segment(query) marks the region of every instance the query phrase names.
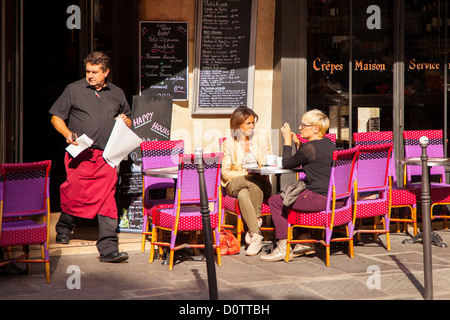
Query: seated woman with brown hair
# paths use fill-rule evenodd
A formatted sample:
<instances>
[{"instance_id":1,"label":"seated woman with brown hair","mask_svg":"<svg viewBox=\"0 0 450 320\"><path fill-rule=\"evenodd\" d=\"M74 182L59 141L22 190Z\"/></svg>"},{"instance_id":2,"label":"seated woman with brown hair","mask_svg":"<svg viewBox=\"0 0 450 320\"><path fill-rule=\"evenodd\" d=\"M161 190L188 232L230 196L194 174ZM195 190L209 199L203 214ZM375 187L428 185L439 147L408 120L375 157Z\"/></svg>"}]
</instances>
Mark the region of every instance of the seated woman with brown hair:
<instances>
[{"instance_id":1,"label":"seated woman with brown hair","mask_svg":"<svg viewBox=\"0 0 450 320\"><path fill-rule=\"evenodd\" d=\"M246 251L246 255L256 255L261 251L263 237L261 234L260 227L262 223L261 214L262 203L264 198L270 196L272 188L268 176L254 175L248 174L244 167L251 166L256 166L264 164L266 156L272 154L271 145L268 135L261 135L256 133L255 129L255 125L258 119L257 114L251 109L242 105L234 111L231 116L230 121L231 134L223 143L222 148L224 155L222 170L222 184L226 189L226 193L231 196L238 198L239 206L243 219L247 225L249 236L249 245Z\"/></svg>"}]
</instances>

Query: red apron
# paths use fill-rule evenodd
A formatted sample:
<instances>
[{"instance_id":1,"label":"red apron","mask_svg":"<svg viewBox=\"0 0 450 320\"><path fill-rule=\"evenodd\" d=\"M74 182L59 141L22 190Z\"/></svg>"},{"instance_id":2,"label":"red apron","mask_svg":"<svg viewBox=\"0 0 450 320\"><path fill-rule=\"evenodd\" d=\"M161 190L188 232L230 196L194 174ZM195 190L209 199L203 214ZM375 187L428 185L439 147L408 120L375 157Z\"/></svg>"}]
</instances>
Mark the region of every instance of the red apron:
<instances>
[{"instance_id":1,"label":"red apron","mask_svg":"<svg viewBox=\"0 0 450 320\"><path fill-rule=\"evenodd\" d=\"M61 207L63 212L78 217L91 219L95 218L97 214L112 218L118 218L115 196L117 177L117 173L116 168L112 168L104 159L102 150L87 149L75 158L71 157L66 151L65 160L65 165L67 176L67 180L60 186L61 196Z\"/></svg>"}]
</instances>

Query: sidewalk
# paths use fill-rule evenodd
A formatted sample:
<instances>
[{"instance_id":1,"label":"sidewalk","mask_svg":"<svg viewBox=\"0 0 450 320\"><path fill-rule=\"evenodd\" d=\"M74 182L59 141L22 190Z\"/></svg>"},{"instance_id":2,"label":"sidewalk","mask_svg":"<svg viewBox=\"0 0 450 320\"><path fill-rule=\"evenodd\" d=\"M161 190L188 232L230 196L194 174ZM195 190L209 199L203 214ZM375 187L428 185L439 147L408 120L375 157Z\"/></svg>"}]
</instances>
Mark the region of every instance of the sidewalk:
<instances>
[{"instance_id":1,"label":"sidewalk","mask_svg":"<svg viewBox=\"0 0 450 320\"><path fill-rule=\"evenodd\" d=\"M355 245L355 259L350 259L346 253L338 248L332 249L330 268L325 266L325 249L317 248L316 256L296 258L292 263L279 262L269 263L260 261L259 256L246 257L243 248L239 255L223 256L221 268L216 265L217 281L220 300L297 300L301 299L328 300L377 300L408 299L423 300L424 286L422 244L401 244L409 236L393 233L391 237L391 252L386 251L384 246L385 236L381 235L378 243L373 243L371 238L363 236L363 244ZM32 300L36 299L55 300L133 300L137 299L166 300L209 300L206 262L188 260L177 263L172 271L158 259L152 264L148 263L149 245L147 245L145 254L140 252L140 234L120 234L121 250L126 250L130 257L126 263L118 264L99 263L95 245L96 231L86 230L85 239L73 240L70 246L51 244L51 285L45 282L44 265L38 264L31 265L32 275L28 276L14 273L0 274L0 300ZM433 246L432 251L433 259L434 299L450 299L450 248L440 248ZM69 266L78 266L81 273L80 282L81 288L70 290L67 284L72 272L68 271ZM434 227L446 243L450 245L450 231ZM380 282L375 281L378 273Z\"/></svg>"}]
</instances>

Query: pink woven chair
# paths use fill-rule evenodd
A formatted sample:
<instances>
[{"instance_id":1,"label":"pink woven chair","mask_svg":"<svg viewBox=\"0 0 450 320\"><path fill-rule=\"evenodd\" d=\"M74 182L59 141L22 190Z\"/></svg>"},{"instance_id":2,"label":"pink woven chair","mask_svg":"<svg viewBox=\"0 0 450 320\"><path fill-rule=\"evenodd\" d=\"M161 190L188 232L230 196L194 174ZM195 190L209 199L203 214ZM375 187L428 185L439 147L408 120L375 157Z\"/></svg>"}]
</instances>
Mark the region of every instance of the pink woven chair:
<instances>
[{"instance_id":1,"label":"pink woven chair","mask_svg":"<svg viewBox=\"0 0 450 320\"><path fill-rule=\"evenodd\" d=\"M156 245L170 248L169 270L173 270L174 260L174 251L185 248L204 248L204 244L195 244L189 243L176 246L178 232L203 230L202 219L202 215L200 209L200 195L198 175L194 161L196 155L180 155L177 183L175 198L171 204L162 204L155 206L153 212L151 249L149 261L153 263L154 255L154 246ZM215 232L215 247L218 259L218 265L221 266L220 245L220 239L219 222L221 218L221 190L220 186L221 176L221 166L223 157L222 153L203 154L205 170L204 173L210 210L211 227ZM159 230L166 230L171 232L170 242L158 241L158 234Z\"/></svg>"},{"instance_id":2,"label":"pink woven chair","mask_svg":"<svg viewBox=\"0 0 450 320\"><path fill-rule=\"evenodd\" d=\"M358 196L354 204L357 219L361 219L377 217L381 217L383 221L383 229L377 229L376 223L373 229L366 229L358 228L354 234L369 233L376 235L380 233L386 234L386 247L389 252L390 248L390 209L389 186L389 173L390 161L393 148L393 143L386 143L386 144L363 146L358 146L357 177L357 186L356 191Z\"/></svg>"},{"instance_id":3,"label":"pink woven chair","mask_svg":"<svg viewBox=\"0 0 450 320\"><path fill-rule=\"evenodd\" d=\"M417 234L417 207L416 194L414 190L398 186L395 164L395 156L393 151L392 153L390 164L390 181L391 217L390 222L397 222L397 233L400 232L400 222L403 222L404 226L403 229L407 231L406 224L410 222L413 226L414 237ZM362 146L375 145L387 143L393 143L393 131L383 131L381 132L371 132L353 133L353 138L356 146ZM399 212L398 216L392 217L392 213L394 209L398 209L400 208L406 208L410 210L410 219L406 215L401 217Z\"/></svg>"},{"instance_id":4,"label":"pink woven chair","mask_svg":"<svg viewBox=\"0 0 450 320\"><path fill-rule=\"evenodd\" d=\"M332 133L327 133L329 134L325 134L324 137L329 138L329 139L336 144L336 134ZM305 175L303 172L298 172L297 175L297 180L304 180L306 176ZM303 138L302 139L300 134L296 134L297 138L299 139L302 144L304 144L309 142L307 139Z\"/></svg>"},{"instance_id":5,"label":"pink woven chair","mask_svg":"<svg viewBox=\"0 0 450 320\"><path fill-rule=\"evenodd\" d=\"M150 141L142 142L140 146L142 154L142 170L158 168L173 167L177 167L178 165L179 155L184 153L184 140L173 140L171 141ZM166 204L173 203L173 200L169 199L152 199L150 196L150 191L155 190L171 188L175 188L174 180L169 178L157 178L143 175L143 225L141 245L141 252L145 252L145 245L147 236L151 236L151 232L149 230L149 222L152 215L152 208L159 204Z\"/></svg>"},{"instance_id":6,"label":"pink woven chair","mask_svg":"<svg viewBox=\"0 0 450 320\"><path fill-rule=\"evenodd\" d=\"M289 263L290 244L305 243L322 243L326 249L326 265L330 266L330 248L331 242L341 241L345 241L349 242L349 254L352 259L354 256L353 243L354 221L353 203L354 189L355 166L358 152L357 148L335 151L334 152L327 198L327 207L325 211L304 213L291 210L288 214L288 224L287 249L285 261ZM316 240L312 239L306 240L293 240L293 232L296 227L315 229L321 229L325 231L325 240ZM346 237L341 237L333 238L334 227L346 226ZM341 208L335 208L336 201L344 201L345 203Z\"/></svg>"},{"instance_id":7,"label":"pink woven chair","mask_svg":"<svg viewBox=\"0 0 450 320\"><path fill-rule=\"evenodd\" d=\"M239 205L238 199L234 197L230 196L226 194L225 190L222 190L222 202L223 214L221 224L221 228L225 228L236 229L236 237L239 243L241 243L242 237L242 233L244 233L244 224L240 210ZM261 217L266 217L271 215L270 208L268 204L268 197L263 202L261 210ZM229 224L225 224L227 214L230 214L236 217L236 226ZM270 231L274 231L274 228L266 225L264 220L263 224L259 229L264 232ZM219 138L219 146L222 153L222 145L226 138Z\"/></svg>"},{"instance_id":8,"label":"pink woven chair","mask_svg":"<svg viewBox=\"0 0 450 320\"><path fill-rule=\"evenodd\" d=\"M6 250L7 258L0 260L0 267L11 263L26 263L28 275L30 272L30 263L45 263L46 282L50 284L49 236L50 207L49 194L49 185L51 161L44 161L40 162L11 164L0 164L0 171L1 176L0 185L0 247ZM29 246L36 244L41 245L42 251L42 258L31 258ZM18 257L12 257L11 248L15 246L22 246L23 254Z\"/></svg>"},{"instance_id":9,"label":"pink woven chair","mask_svg":"<svg viewBox=\"0 0 450 320\"><path fill-rule=\"evenodd\" d=\"M429 141L427 149L427 153L429 157L444 157L443 136L443 130L415 130L413 131L404 131L403 133L405 150L405 157L420 157L422 152L419 142L419 139L423 136L428 137ZM446 206L450 204L450 184L446 184L445 171L445 166L433 166L430 170L430 176L431 186L430 190L431 202L431 219L444 219L445 227L447 229L447 219L450 219L450 215L442 214L433 214L433 210L435 206ZM421 188L420 177L422 173L420 166L414 166L406 165L405 170L404 179L407 186L414 189L419 200L421 196ZM437 179L439 182L432 182Z\"/></svg>"}]
</instances>

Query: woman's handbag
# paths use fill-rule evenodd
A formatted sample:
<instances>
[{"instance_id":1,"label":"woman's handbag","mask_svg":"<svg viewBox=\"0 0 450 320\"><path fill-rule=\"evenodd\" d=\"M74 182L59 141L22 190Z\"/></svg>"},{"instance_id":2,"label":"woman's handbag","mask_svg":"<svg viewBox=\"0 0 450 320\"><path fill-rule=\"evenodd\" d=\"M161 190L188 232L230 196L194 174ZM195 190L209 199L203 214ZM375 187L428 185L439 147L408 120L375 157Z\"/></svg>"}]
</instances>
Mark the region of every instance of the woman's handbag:
<instances>
[{"instance_id":1,"label":"woman's handbag","mask_svg":"<svg viewBox=\"0 0 450 320\"><path fill-rule=\"evenodd\" d=\"M220 249L221 255L230 255L235 254L240 252L240 245L235 236L228 230L224 230L220 232Z\"/></svg>"},{"instance_id":2,"label":"woman's handbag","mask_svg":"<svg viewBox=\"0 0 450 320\"><path fill-rule=\"evenodd\" d=\"M283 200L283 205L287 207L293 204L296 200L301 192L305 190L306 188L304 181L300 180L299 180L295 182L287 185L281 188L280 196Z\"/></svg>"}]
</instances>

